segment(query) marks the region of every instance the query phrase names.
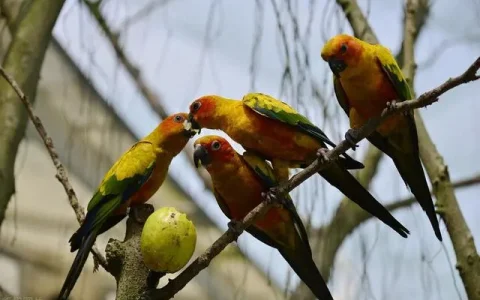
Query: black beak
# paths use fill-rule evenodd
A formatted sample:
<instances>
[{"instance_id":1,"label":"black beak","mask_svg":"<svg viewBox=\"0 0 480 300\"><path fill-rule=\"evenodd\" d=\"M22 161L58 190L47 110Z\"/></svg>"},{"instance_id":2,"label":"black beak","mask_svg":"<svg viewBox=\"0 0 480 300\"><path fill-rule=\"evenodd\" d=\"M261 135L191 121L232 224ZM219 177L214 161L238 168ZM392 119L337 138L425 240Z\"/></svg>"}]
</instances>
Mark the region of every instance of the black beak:
<instances>
[{"instance_id":1,"label":"black beak","mask_svg":"<svg viewBox=\"0 0 480 300\"><path fill-rule=\"evenodd\" d=\"M191 124L192 131L193 130L197 130L199 135L201 132L201 127L199 123L198 125L198 123L194 118L194 117L190 112L188 120Z\"/></svg>"},{"instance_id":2,"label":"black beak","mask_svg":"<svg viewBox=\"0 0 480 300\"><path fill-rule=\"evenodd\" d=\"M183 133L185 137L190 138L194 136L197 132L197 131L192 128L192 125L190 121L189 120L185 120L183 124Z\"/></svg>"},{"instance_id":3,"label":"black beak","mask_svg":"<svg viewBox=\"0 0 480 300\"><path fill-rule=\"evenodd\" d=\"M193 158L195 166L197 169L199 167L200 163L204 166L209 164L211 161L211 159L207 150L206 149L206 148L199 144L197 144L196 146L195 144Z\"/></svg>"},{"instance_id":4,"label":"black beak","mask_svg":"<svg viewBox=\"0 0 480 300\"><path fill-rule=\"evenodd\" d=\"M188 138L190 138L194 136L197 132L192 130L185 130L184 128L183 132L184 136Z\"/></svg>"},{"instance_id":5,"label":"black beak","mask_svg":"<svg viewBox=\"0 0 480 300\"><path fill-rule=\"evenodd\" d=\"M332 58L328 60L328 63L330 68L335 75L335 76L340 77L340 73L346 69L347 67L346 63L343 60Z\"/></svg>"}]
</instances>

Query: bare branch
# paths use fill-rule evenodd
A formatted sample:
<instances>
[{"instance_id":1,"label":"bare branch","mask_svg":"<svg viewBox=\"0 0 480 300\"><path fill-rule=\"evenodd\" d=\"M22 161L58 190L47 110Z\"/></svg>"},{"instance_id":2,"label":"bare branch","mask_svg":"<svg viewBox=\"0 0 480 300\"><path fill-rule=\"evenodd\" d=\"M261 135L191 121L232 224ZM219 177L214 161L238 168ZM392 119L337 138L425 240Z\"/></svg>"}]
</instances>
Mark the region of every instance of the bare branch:
<instances>
[{"instance_id":1,"label":"bare branch","mask_svg":"<svg viewBox=\"0 0 480 300\"><path fill-rule=\"evenodd\" d=\"M29 117L34 125L48 151L54 165L57 171L56 177L63 186L68 197L69 202L75 213L78 222L81 224L85 216L84 209L79 203L75 192L68 179L67 172L60 160L57 152L50 137L47 133L39 117L34 114L32 105L15 80L0 66L0 73L12 87L24 105ZM105 259L96 246L92 247L92 252L100 265L107 271L109 271L106 260Z\"/></svg>"},{"instance_id":2,"label":"bare branch","mask_svg":"<svg viewBox=\"0 0 480 300\"><path fill-rule=\"evenodd\" d=\"M416 69L414 52L415 38L417 36L416 17L416 12L418 8L419 0L408 0L406 5L405 22L404 28L403 55L403 62L404 62L402 71L413 90L413 81L415 74Z\"/></svg>"},{"instance_id":3,"label":"bare branch","mask_svg":"<svg viewBox=\"0 0 480 300\"><path fill-rule=\"evenodd\" d=\"M147 290L153 289L158 285L159 279L165 275L165 273L152 272L145 266L140 249L140 239L144 224L148 218L154 211L154 207L149 204L142 204L131 209L127 221L126 231L124 241L119 241L114 239L110 239L106 248L107 261L117 282L116 300L121 300L136 299Z\"/></svg>"},{"instance_id":4,"label":"bare branch","mask_svg":"<svg viewBox=\"0 0 480 300\"><path fill-rule=\"evenodd\" d=\"M475 246L471 232L464 218L455 195L453 186L450 180L448 170L441 155L437 150L426 129L422 119L417 112L415 115L419 140L420 155L434 189L434 193L437 199L436 205L437 211L444 221L455 251L457 262L457 268L462 279L468 298L474 300L480 300L480 257ZM408 34L413 36L415 32L414 12L417 7L418 0L408 0L407 5L407 14L406 29ZM407 44L407 37L405 43L405 54L404 58L405 64L411 67L405 70L407 76L413 77L415 61L413 53L414 44ZM462 75L469 80L475 80L480 78L480 75L476 75L477 71L480 66L480 58ZM452 85L452 78L450 82Z\"/></svg>"},{"instance_id":5,"label":"bare branch","mask_svg":"<svg viewBox=\"0 0 480 300\"><path fill-rule=\"evenodd\" d=\"M368 21L362 12L356 0L337 0L337 3L342 9L353 30L355 36L370 43L377 44L378 40Z\"/></svg>"},{"instance_id":6,"label":"bare branch","mask_svg":"<svg viewBox=\"0 0 480 300\"><path fill-rule=\"evenodd\" d=\"M228 244L232 242L249 226L261 215L267 212L274 200L266 200L253 209L238 225L236 229L229 228L219 239L182 272L176 278L172 280L163 288L151 291L143 296L147 299L170 299L201 271L209 265L212 259L222 251ZM478 79L476 73L480 67L480 57L462 74L454 78L451 78L438 87L421 95L419 98L391 104L383 111L379 117L370 119L366 124L359 128L353 142L357 143L373 132L379 124L391 115L413 109L427 106L437 101L439 96L457 86ZM273 192L276 196L268 199L282 199L282 197L319 171L326 167L343 153L347 151L351 146L349 142L343 140L334 148L328 151L324 156L317 159L310 165L276 188Z\"/></svg>"},{"instance_id":7,"label":"bare branch","mask_svg":"<svg viewBox=\"0 0 480 300\"><path fill-rule=\"evenodd\" d=\"M373 132L378 126L383 121L393 114L427 106L437 101L439 96L452 89L460 85L476 80L480 78L476 73L480 67L480 57L478 57L472 65L462 74L456 77L449 79L441 85L423 94L415 100L408 100L400 102L391 103L388 107L384 109L379 117L370 119L365 125L359 128L353 142L357 143ZM322 163L322 159L317 159L309 166L295 175L287 182L278 188L279 195L284 195L298 186L307 179L319 171L328 164ZM352 147L345 139L334 148L326 153L325 159L332 161Z\"/></svg>"}]
</instances>

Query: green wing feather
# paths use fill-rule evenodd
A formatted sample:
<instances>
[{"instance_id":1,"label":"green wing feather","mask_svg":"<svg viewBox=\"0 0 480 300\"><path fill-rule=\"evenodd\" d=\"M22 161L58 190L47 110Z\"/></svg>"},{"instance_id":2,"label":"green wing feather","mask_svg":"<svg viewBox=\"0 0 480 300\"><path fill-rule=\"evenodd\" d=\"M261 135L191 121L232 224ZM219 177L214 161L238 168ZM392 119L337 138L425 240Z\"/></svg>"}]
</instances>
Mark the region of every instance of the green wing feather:
<instances>
[{"instance_id":1,"label":"green wing feather","mask_svg":"<svg viewBox=\"0 0 480 300\"><path fill-rule=\"evenodd\" d=\"M287 104L268 95L260 93L250 93L243 96L242 102L248 107L254 111L264 116L287 124L293 126L315 138L322 142L334 147L336 146L321 129L317 127L304 116L298 113L297 111Z\"/></svg>"},{"instance_id":2,"label":"green wing feather","mask_svg":"<svg viewBox=\"0 0 480 300\"><path fill-rule=\"evenodd\" d=\"M327 144L333 147L337 145L331 141L323 131L312 123L305 117L297 112L297 111L287 104L272 97L271 96L259 93L249 93L243 97L242 102L248 107L254 111L268 118L282 122L292 126L309 135L316 139L322 143ZM342 157L339 161L341 165L348 169L360 169L365 168L363 164L355 160L347 154L343 152Z\"/></svg>"},{"instance_id":3,"label":"green wing feather","mask_svg":"<svg viewBox=\"0 0 480 300\"><path fill-rule=\"evenodd\" d=\"M90 212L96 212L92 215L93 219L89 223L89 228L94 228L102 224L112 213L116 209L136 193L151 175L155 167L156 159L155 147L151 143L141 141L132 146L112 167L107 173L99 187L89 203L87 209Z\"/></svg>"},{"instance_id":4,"label":"green wing feather","mask_svg":"<svg viewBox=\"0 0 480 300\"><path fill-rule=\"evenodd\" d=\"M395 59L391 53L388 49L380 45L376 45L377 49L377 60L380 66L383 70L392 84L399 97L398 101L410 100L413 99L413 94L407 81L402 72Z\"/></svg>"},{"instance_id":5,"label":"green wing feather","mask_svg":"<svg viewBox=\"0 0 480 300\"><path fill-rule=\"evenodd\" d=\"M387 77L394 88L399 98L397 101L401 101L410 100L414 98L413 94L407 81L402 72L395 59L391 53L388 49L380 45L376 45L377 49L377 61L379 65L384 72ZM404 113L404 114L408 120L408 128L410 135L413 140L414 153L419 154L418 142L418 138L416 126L414 118L413 111L408 111Z\"/></svg>"},{"instance_id":6,"label":"green wing feather","mask_svg":"<svg viewBox=\"0 0 480 300\"><path fill-rule=\"evenodd\" d=\"M247 164L256 174L269 189L278 185L272 168L266 161L254 154L250 152L243 152L243 159ZM285 207L289 212L293 220L295 228L299 236L311 254L311 249L309 244L307 232L300 217L297 212L292 200L290 196L286 195L285 203ZM262 237L262 241L270 245L276 243L272 240L266 240L270 239L266 234L262 234L266 237ZM260 235L260 232L256 232L257 235Z\"/></svg>"},{"instance_id":7,"label":"green wing feather","mask_svg":"<svg viewBox=\"0 0 480 300\"><path fill-rule=\"evenodd\" d=\"M231 214L229 209L225 201L222 196L218 193L216 189L214 187L213 191L215 198L220 208L227 218L231 219Z\"/></svg>"},{"instance_id":8,"label":"green wing feather","mask_svg":"<svg viewBox=\"0 0 480 300\"><path fill-rule=\"evenodd\" d=\"M134 145L126 152L117 161L106 174L95 194L89 202L87 209L89 211L102 202L102 199L108 195L120 195L125 192L132 191L131 189L138 190L141 186L149 177L153 171L156 161L155 146L149 142L141 141Z\"/></svg>"}]
</instances>

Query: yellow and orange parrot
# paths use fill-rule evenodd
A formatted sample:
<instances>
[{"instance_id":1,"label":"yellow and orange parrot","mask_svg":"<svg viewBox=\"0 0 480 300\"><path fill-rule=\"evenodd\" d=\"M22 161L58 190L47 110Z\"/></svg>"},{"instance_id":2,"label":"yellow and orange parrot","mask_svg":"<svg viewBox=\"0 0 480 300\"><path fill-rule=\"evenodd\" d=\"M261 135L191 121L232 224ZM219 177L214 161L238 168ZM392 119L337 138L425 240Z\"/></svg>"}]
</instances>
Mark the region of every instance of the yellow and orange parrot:
<instances>
[{"instance_id":1,"label":"yellow and orange parrot","mask_svg":"<svg viewBox=\"0 0 480 300\"><path fill-rule=\"evenodd\" d=\"M59 295L59 299L67 299L79 276L97 236L106 231L121 221L127 215L127 208L144 203L152 197L162 184L166 177L169 166L172 160L184 147L195 132L185 129L187 113L178 113L165 119L148 135L136 143L122 155L106 174L87 207L88 212L81 226L70 238L71 252L78 251Z\"/></svg>"},{"instance_id":2,"label":"yellow and orange parrot","mask_svg":"<svg viewBox=\"0 0 480 300\"><path fill-rule=\"evenodd\" d=\"M216 200L224 214L233 222L240 221L254 208L264 200L262 194L277 185L273 171L266 161L251 153L246 152L242 155L238 154L224 138L217 136L211 135L198 138L194 144L194 159L196 166L200 163L205 167L211 176ZM313 260L307 233L291 199L288 195L282 207L273 207L262 217L245 230L258 239L269 246L276 248L300 278L308 286L318 299L325 300L333 300L328 288Z\"/></svg>"},{"instance_id":3,"label":"yellow and orange parrot","mask_svg":"<svg viewBox=\"0 0 480 300\"><path fill-rule=\"evenodd\" d=\"M363 125L368 119L379 115L386 107L388 102L409 100L414 98L408 83L391 52L381 44L373 45L349 35L343 34L334 37L327 42L323 48L321 54L322 58L327 61L334 75L334 88L339 103L349 117L351 129L346 133L346 140L353 141L355 129ZM401 176L414 195L429 218L437 237L441 242L442 238L431 195L419 156L418 137L413 112L411 111L406 113L392 116L379 126L376 131L367 138L372 144L392 158Z\"/></svg>"},{"instance_id":4,"label":"yellow and orange parrot","mask_svg":"<svg viewBox=\"0 0 480 300\"><path fill-rule=\"evenodd\" d=\"M258 93L251 93L244 96L242 101L230 99L214 95L204 96L194 101L190 106L189 118L194 129L206 128L222 130L247 150L271 161L277 180L282 182L288 179L288 168L305 167L316 158L318 149L326 147L326 145L335 146L322 130L317 127L287 104L267 95ZM362 208L385 223L402 236L406 238L409 231L399 222L363 187L347 169L356 169L364 167L361 163L345 154L326 168L320 171L319 174L353 201Z\"/></svg>"}]
</instances>

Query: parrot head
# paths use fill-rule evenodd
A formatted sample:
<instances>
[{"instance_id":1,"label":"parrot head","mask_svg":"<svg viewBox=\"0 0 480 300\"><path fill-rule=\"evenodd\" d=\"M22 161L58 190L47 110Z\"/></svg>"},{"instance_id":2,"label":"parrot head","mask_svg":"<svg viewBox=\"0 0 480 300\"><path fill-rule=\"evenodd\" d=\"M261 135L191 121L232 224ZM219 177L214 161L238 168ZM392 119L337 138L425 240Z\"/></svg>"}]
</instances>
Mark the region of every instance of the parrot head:
<instances>
[{"instance_id":1,"label":"parrot head","mask_svg":"<svg viewBox=\"0 0 480 300\"><path fill-rule=\"evenodd\" d=\"M227 170L229 165L232 165L232 161L234 157L236 157L237 153L226 139L222 137L214 135L209 135L198 138L194 143L194 152L193 157L195 165L198 168L200 164L202 165L210 172L217 170Z\"/></svg>"},{"instance_id":2,"label":"parrot head","mask_svg":"<svg viewBox=\"0 0 480 300\"><path fill-rule=\"evenodd\" d=\"M200 131L202 127L215 129L213 122L215 122L215 116L217 107L223 98L219 96L215 95L207 95L199 98L192 102L189 109L189 120L192 124L192 128Z\"/></svg>"},{"instance_id":3,"label":"parrot head","mask_svg":"<svg viewBox=\"0 0 480 300\"><path fill-rule=\"evenodd\" d=\"M162 121L155 131L151 134L158 134L161 138L162 145L167 149L173 152L178 153L182 150L190 138L197 133L188 127L188 114L184 113L176 113L178 114L171 115Z\"/></svg>"},{"instance_id":4,"label":"parrot head","mask_svg":"<svg viewBox=\"0 0 480 300\"><path fill-rule=\"evenodd\" d=\"M340 34L330 39L324 46L321 52L321 58L328 63L330 68L335 75L335 76L339 77L342 75L349 75L348 66L353 67L357 64L363 50L362 41L352 36L345 34Z\"/></svg>"}]
</instances>

